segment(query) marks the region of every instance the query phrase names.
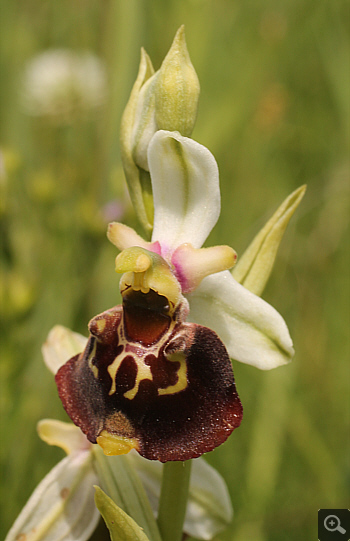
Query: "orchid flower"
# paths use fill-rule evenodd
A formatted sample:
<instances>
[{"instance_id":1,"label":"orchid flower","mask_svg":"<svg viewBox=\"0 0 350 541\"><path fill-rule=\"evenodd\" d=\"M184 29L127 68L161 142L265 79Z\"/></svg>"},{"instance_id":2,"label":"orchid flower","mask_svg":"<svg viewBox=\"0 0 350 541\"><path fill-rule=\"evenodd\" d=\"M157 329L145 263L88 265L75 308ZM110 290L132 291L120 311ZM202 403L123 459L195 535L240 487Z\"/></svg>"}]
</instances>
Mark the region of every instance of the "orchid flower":
<instances>
[{"instance_id":1,"label":"orchid flower","mask_svg":"<svg viewBox=\"0 0 350 541\"><path fill-rule=\"evenodd\" d=\"M148 148L148 158L154 202L154 225L151 242L145 241L126 225L115 223L110 225L108 237L121 251L116 260L116 271L124 274L119 282L124 305L113 308L94 318L89 325L90 339L83 353L74 357L57 371L56 380L60 397L68 414L93 443L98 443L108 455L127 453L134 447L143 457L164 461L195 458L221 444L240 423L243 411L236 392L230 358L267 369L286 363L293 354L292 343L284 320L270 305L238 283L228 270L235 263L235 252L227 246L200 248L217 220L220 212L220 199L218 169L214 157L205 147L179 133L158 130L152 138ZM188 313L194 323L185 323Z\"/></svg>"},{"instance_id":2,"label":"orchid flower","mask_svg":"<svg viewBox=\"0 0 350 541\"><path fill-rule=\"evenodd\" d=\"M188 137L195 121L199 91L198 80L188 55L182 26L177 33L172 46L159 71L155 73L149 57L143 52L138 76L122 119L121 142L123 165L136 211L147 232L152 231L151 241L145 240L129 227L119 223L110 224L107 237L121 252L116 259L116 271L121 274L120 287L123 303L93 318L89 324L90 337L84 351L68 360L56 373L56 382L60 398L69 416L92 443L98 443L107 455L124 454L135 448L144 458L162 461L183 461L198 457L224 442L241 421L242 408L236 389L230 358L265 369L285 364L293 355L292 343L285 321L271 306L236 281L229 271L235 264L236 254L230 246L201 247L220 216L219 176L216 161L208 149Z\"/></svg>"}]
</instances>

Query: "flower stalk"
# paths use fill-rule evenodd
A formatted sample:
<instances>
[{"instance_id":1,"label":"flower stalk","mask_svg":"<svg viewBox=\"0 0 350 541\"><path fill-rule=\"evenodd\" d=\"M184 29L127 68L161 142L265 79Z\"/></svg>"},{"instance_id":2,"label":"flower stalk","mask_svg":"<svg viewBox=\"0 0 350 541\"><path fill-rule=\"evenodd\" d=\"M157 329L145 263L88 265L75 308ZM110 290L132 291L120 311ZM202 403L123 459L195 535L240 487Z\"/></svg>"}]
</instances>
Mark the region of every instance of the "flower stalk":
<instances>
[{"instance_id":1,"label":"flower stalk","mask_svg":"<svg viewBox=\"0 0 350 541\"><path fill-rule=\"evenodd\" d=\"M189 490L190 477L191 473L192 461L189 460L184 462L168 462L164 465L158 516L158 524L160 533L163 541L180 541L183 533L183 525L185 517Z\"/></svg>"}]
</instances>

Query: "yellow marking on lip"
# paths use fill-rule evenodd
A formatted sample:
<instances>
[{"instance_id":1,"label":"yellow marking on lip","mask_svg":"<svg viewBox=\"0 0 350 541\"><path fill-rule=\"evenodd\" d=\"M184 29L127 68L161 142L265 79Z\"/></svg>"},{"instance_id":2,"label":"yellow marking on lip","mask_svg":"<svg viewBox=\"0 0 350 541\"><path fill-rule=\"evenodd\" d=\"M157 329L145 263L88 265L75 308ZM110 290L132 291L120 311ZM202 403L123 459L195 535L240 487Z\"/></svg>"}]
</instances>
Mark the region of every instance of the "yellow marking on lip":
<instances>
[{"instance_id":1,"label":"yellow marking on lip","mask_svg":"<svg viewBox=\"0 0 350 541\"><path fill-rule=\"evenodd\" d=\"M104 330L106 326L106 319L103 318L96 321L97 330L100 335Z\"/></svg>"},{"instance_id":2,"label":"yellow marking on lip","mask_svg":"<svg viewBox=\"0 0 350 541\"><path fill-rule=\"evenodd\" d=\"M124 392L124 397L131 400L135 397L139 389L139 386L142 380L153 380L153 376L151 372L151 368L144 363L142 359L135 358L137 365L137 373L135 382L134 387L125 393Z\"/></svg>"},{"instance_id":3,"label":"yellow marking on lip","mask_svg":"<svg viewBox=\"0 0 350 541\"><path fill-rule=\"evenodd\" d=\"M95 340L92 351L91 352L88 358L88 365L92 372L95 378L98 378L98 369L92 362L94 355L95 357L97 344L96 339Z\"/></svg>"},{"instance_id":4,"label":"yellow marking on lip","mask_svg":"<svg viewBox=\"0 0 350 541\"><path fill-rule=\"evenodd\" d=\"M126 454L135 448L136 450L138 447L138 442L136 438L128 438L123 436L119 436L110 433L105 430L103 430L96 440L98 444L102 449L106 456L112 456Z\"/></svg>"},{"instance_id":5,"label":"yellow marking on lip","mask_svg":"<svg viewBox=\"0 0 350 541\"><path fill-rule=\"evenodd\" d=\"M117 373L123 361L127 356L131 355L135 361L137 368L137 372L134 387L125 393L124 397L131 400L135 397L139 389L139 385L143 379L153 380L153 378L150 367L144 363L143 357L140 357L130 352L119 354L108 367L107 370L112 380L111 388L109 392L110 397L116 392L116 379ZM157 394L171 394L174 392L178 392L186 388L187 384L187 368L185 360L181 353L174 353L167 359L180 362L180 367L178 371L178 383L165 389L159 389ZM164 345L173 331L176 321L172 319L168 332L160 339L156 345L148 348L148 354L152 354L157 358L161 349ZM118 329L118 342L125 346L127 343L124 330L124 326L122 323ZM136 347L140 345L135 343Z\"/></svg>"},{"instance_id":6,"label":"yellow marking on lip","mask_svg":"<svg viewBox=\"0 0 350 541\"><path fill-rule=\"evenodd\" d=\"M119 368L125 357L125 355L123 356L119 355L121 356L116 357L111 365L108 366L107 370L112 380L111 390L110 388L109 395L110 395L114 394L116 390L116 384L115 380L116 378L116 374L119 369Z\"/></svg>"},{"instance_id":7,"label":"yellow marking on lip","mask_svg":"<svg viewBox=\"0 0 350 541\"><path fill-rule=\"evenodd\" d=\"M177 352L172 354L166 359L173 362L180 362L180 366L177 372L178 380L176 384L166 388L162 388L158 389L158 395L174 394L186 389L188 384L187 379L187 367L186 358L184 354L180 352Z\"/></svg>"},{"instance_id":8,"label":"yellow marking on lip","mask_svg":"<svg viewBox=\"0 0 350 541\"><path fill-rule=\"evenodd\" d=\"M128 356L132 356L137 366L137 372L134 387L125 393L124 392L124 397L131 400L135 397L139 389L139 386L142 380L147 379L152 381L153 379L150 367L144 363L143 359L131 353L127 353L122 356L116 357L112 364L108 366L108 372L112 380L111 390L110 388L109 395L115 394L116 388L116 375L124 359Z\"/></svg>"}]
</instances>

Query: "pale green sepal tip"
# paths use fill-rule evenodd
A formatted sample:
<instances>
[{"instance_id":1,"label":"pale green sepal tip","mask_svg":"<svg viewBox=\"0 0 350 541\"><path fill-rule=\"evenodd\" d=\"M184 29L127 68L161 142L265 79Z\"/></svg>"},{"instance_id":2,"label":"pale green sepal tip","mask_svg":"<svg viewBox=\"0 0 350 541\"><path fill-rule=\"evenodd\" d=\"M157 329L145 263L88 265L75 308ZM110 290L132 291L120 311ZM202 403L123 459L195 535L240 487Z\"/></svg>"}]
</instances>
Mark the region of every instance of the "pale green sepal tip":
<instances>
[{"instance_id":1,"label":"pale green sepal tip","mask_svg":"<svg viewBox=\"0 0 350 541\"><path fill-rule=\"evenodd\" d=\"M287 197L271 218L256 236L244 253L238 261L232 272L233 277L247 289L257 295L261 295L268 280L271 273L279 246L287 226L290 220L301 201L306 191L306 187L304 184Z\"/></svg>"},{"instance_id":2,"label":"pale green sepal tip","mask_svg":"<svg viewBox=\"0 0 350 541\"><path fill-rule=\"evenodd\" d=\"M95 490L95 503L103 518L109 530L112 541L150 541L144 532L133 519L118 507L98 486L94 486Z\"/></svg>"},{"instance_id":3,"label":"pale green sepal tip","mask_svg":"<svg viewBox=\"0 0 350 541\"><path fill-rule=\"evenodd\" d=\"M140 177L140 170L134 162L133 155L133 134L136 112L141 88L154 73L152 63L146 51L142 47L141 52L141 57L138 75L133 87L130 97L123 114L121 124L120 132L121 154L122 162L132 202L136 213L142 225L147 233L151 233L152 225L148 217L143 196L143 192Z\"/></svg>"},{"instance_id":4,"label":"pale green sepal tip","mask_svg":"<svg viewBox=\"0 0 350 541\"><path fill-rule=\"evenodd\" d=\"M196 120L200 87L199 81L188 52L185 37L184 26L180 26L176 34L171 47L161 66L155 85L156 109L156 120L158 129L173 131L178 131L184 136L190 137Z\"/></svg>"}]
</instances>

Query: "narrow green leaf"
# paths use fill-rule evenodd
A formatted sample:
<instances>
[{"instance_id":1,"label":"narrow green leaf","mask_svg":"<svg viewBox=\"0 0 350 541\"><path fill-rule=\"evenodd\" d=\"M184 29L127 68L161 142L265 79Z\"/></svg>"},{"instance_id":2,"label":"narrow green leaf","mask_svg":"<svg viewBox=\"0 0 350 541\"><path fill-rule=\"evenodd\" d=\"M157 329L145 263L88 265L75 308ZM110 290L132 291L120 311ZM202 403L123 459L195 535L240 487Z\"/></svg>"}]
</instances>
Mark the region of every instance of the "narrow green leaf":
<instances>
[{"instance_id":1,"label":"narrow green leaf","mask_svg":"<svg viewBox=\"0 0 350 541\"><path fill-rule=\"evenodd\" d=\"M120 507L138 523L152 541L161 541L157 524L153 514L152 509L144 488L132 462L130 460L128 455L106 457L98 446L94 446L95 467L99 477L102 488L116 503Z\"/></svg>"},{"instance_id":2,"label":"narrow green leaf","mask_svg":"<svg viewBox=\"0 0 350 541\"><path fill-rule=\"evenodd\" d=\"M149 541L148 538L140 526L127 514L119 507L97 486L95 486L95 503L103 518L109 530L112 541Z\"/></svg>"},{"instance_id":3,"label":"narrow green leaf","mask_svg":"<svg viewBox=\"0 0 350 541\"><path fill-rule=\"evenodd\" d=\"M233 277L247 289L260 296L264 289L272 270L278 249L287 225L302 199L306 190L305 184L289 195L266 224L257 235L243 254L239 259L232 272Z\"/></svg>"}]
</instances>

